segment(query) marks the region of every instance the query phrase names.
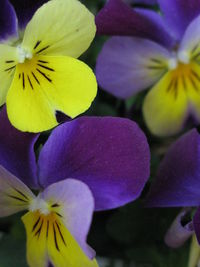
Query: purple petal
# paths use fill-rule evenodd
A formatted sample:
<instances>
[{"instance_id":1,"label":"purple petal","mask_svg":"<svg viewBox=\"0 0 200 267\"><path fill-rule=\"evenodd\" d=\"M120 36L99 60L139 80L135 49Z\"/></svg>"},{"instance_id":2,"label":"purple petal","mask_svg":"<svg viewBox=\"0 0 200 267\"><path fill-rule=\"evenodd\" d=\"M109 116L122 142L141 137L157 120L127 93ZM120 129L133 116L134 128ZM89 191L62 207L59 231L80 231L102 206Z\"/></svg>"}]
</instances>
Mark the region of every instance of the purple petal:
<instances>
[{"instance_id":1,"label":"purple petal","mask_svg":"<svg viewBox=\"0 0 200 267\"><path fill-rule=\"evenodd\" d=\"M200 14L200 0L158 0L160 7L164 14L164 16L168 24L171 29L175 34L178 40L179 39L183 36L185 30L189 24L194 18Z\"/></svg>"},{"instance_id":2,"label":"purple petal","mask_svg":"<svg viewBox=\"0 0 200 267\"><path fill-rule=\"evenodd\" d=\"M200 245L200 208L198 208L194 216L193 221L194 228L196 235L197 239Z\"/></svg>"},{"instance_id":3,"label":"purple petal","mask_svg":"<svg viewBox=\"0 0 200 267\"><path fill-rule=\"evenodd\" d=\"M25 28L26 25L30 20L34 14L37 9L42 5L47 2L49 1L47 0L11 0L10 1L14 7L18 18L19 26L21 28Z\"/></svg>"},{"instance_id":4,"label":"purple petal","mask_svg":"<svg viewBox=\"0 0 200 267\"><path fill-rule=\"evenodd\" d=\"M1 0L0 11L0 42L3 42L10 38L16 37L18 34L17 30L18 30L16 14L14 9L12 5L10 4L8 0Z\"/></svg>"},{"instance_id":5,"label":"purple petal","mask_svg":"<svg viewBox=\"0 0 200 267\"><path fill-rule=\"evenodd\" d=\"M92 219L92 215L94 210L94 200L92 194L87 185L79 181L71 179L68 179L63 181L53 184L46 188L42 194L41 193L41 197L49 203L53 201L53 204L57 204L60 206L59 210L59 214L61 214L63 218L64 223L67 228L79 244L87 255L92 259L96 256L95 255L94 251L87 245L86 241Z\"/></svg>"},{"instance_id":6,"label":"purple petal","mask_svg":"<svg viewBox=\"0 0 200 267\"><path fill-rule=\"evenodd\" d=\"M151 86L157 82L165 72L167 65L166 61L170 57L170 53L163 47L149 40L135 37L113 37L106 42L98 57L97 62L96 71L97 79L102 88L117 97L123 98L127 98L138 92Z\"/></svg>"},{"instance_id":7,"label":"purple petal","mask_svg":"<svg viewBox=\"0 0 200 267\"><path fill-rule=\"evenodd\" d=\"M185 210L178 214L178 215L167 232L165 238L165 242L168 246L173 248L177 248L181 246L192 236L194 232L192 220L184 225L183 224L183 220L189 211L190 210Z\"/></svg>"},{"instance_id":8,"label":"purple petal","mask_svg":"<svg viewBox=\"0 0 200 267\"><path fill-rule=\"evenodd\" d=\"M20 179L27 185L32 188L38 188L37 177L36 172L37 174L37 169L35 156L34 151L34 145L38 137L38 135L20 132L11 125L7 117L6 108L3 108L0 113L0 164L13 174Z\"/></svg>"},{"instance_id":9,"label":"purple petal","mask_svg":"<svg viewBox=\"0 0 200 267\"><path fill-rule=\"evenodd\" d=\"M157 0L130 0L129 2L136 4L142 4L149 5L153 5L157 4Z\"/></svg>"},{"instance_id":10,"label":"purple petal","mask_svg":"<svg viewBox=\"0 0 200 267\"><path fill-rule=\"evenodd\" d=\"M135 123L126 119L106 117L108 118L83 117L63 124L55 129L41 151L39 159L39 174L41 185L46 186L57 181L69 178L74 178L85 182L91 190L95 199L96 209L100 210L112 208L122 205L137 198L140 194L149 176L149 160L150 158L149 149L146 138L143 133Z\"/></svg>"},{"instance_id":11,"label":"purple petal","mask_svg":"<svg viewBox=\"0 0 200 267\"><path fill-rule=\"evenodd\" d=\"M149 12L148 15L142 14L134 10L129 6L120 0L110 0L100 12L96 15L97 32L98 34L111 35L116 35L133 36L142 37L153 40L165 45L169 46L171 42L171 38L167 31L163 26L163 23L160 24L160 19L156 20L155 17L159 15L157 15L152 12Z\"/></svg>"},{"instance_id":12,"label":"purple petal","mask_svg":"<svg viewBox=\"0 0 200 267\"><path fill-rule=\"evenodd\" d=\"M200 204L200 138L199 134L195 128L183 136L171 146L160 166L156 179L151 188L149 197L147 201L148 206L163 207L180 206L184 207L197 206Z\"/></svg>"}]
</instances>

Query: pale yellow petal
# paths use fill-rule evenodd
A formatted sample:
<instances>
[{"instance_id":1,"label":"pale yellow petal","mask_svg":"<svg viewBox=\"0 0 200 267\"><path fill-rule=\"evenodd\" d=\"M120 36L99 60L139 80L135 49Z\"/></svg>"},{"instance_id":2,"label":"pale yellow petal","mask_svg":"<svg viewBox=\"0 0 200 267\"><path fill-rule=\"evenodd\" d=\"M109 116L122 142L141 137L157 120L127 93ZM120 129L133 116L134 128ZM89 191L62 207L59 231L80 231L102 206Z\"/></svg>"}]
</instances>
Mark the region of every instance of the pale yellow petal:
<instances>
[{"instance_id":1,"label":"pale yellow petal","mask_svg":"<svg viewBox=\"0 0 200 267\"><path fill-rule=\"evenodd\" d=\"M0 106L4 104L6 100L6 96L14 75L15 70L18 59L17 49L13 47L6 45L0 44Z\"/></svg>"},{"instance_id":2,"label":"pale yellow petal","mask_svg":"<svg viewBox=\"0 0 200 267\"><path fill-rule=\"evenodd\" d=\"M79 57L84 51L88 49L95 35L96 29L94 18L93 14L80 2L76 0L52 0L45 4L40 8L37 11L27 26L24 36L22 47L33 53L47 55L65 55L75 57Z\"/></svg>"}]
</instances>

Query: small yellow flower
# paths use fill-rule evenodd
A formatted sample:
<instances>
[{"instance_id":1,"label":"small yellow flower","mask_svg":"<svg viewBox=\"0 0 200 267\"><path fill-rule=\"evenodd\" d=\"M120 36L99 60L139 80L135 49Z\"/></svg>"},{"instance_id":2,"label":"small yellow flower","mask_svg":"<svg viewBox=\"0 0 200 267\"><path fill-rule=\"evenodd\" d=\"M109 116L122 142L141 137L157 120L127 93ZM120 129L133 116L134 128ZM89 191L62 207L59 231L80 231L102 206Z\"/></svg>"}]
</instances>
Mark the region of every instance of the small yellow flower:
<instances>
[{"instance_id":1,"label":"small yellow flower","mask_svg":"<svg viewBox=\"0 0 200 267\"><path fill-rule=\"evenodd\" d=\"M95 35L96 29L93 15L88 11L86 7L76 0L52 0L42 6L37 11L25 29L24 35L22 43L15 46L9 46L4 44L0 44L0 105L6 104L9 119L13 125L21 131L38 132L50 129L58 124L56 117L56 111L60 111L73 118L87 110L90 106L97 93L97 86L96 79L91 69L85 64L77 59L90 45Z\"/></svg>"}]
</instances>

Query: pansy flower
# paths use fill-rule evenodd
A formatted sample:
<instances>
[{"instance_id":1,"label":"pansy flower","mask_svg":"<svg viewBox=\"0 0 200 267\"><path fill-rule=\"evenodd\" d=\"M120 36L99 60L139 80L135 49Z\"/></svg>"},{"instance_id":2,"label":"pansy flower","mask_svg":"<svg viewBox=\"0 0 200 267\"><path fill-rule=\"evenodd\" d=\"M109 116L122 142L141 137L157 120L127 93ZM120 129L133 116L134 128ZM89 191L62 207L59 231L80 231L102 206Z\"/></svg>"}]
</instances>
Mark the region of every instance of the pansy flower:
<instances>
[{"instance_id":1,"label":"pansy flower","mask_svg":"<svg viewBox=\"0 0 200 267\"><path fill-rule=\"evenodd\" d=\"M152 185L147 201L147 205L150 207L183 207L187 208L180 213L167 234L165 239L167 244L173 247L178 247L193 234L193 230L200 244L200 135L195 128L184 135L173 144L162 161L155 180ZM188 219L187 213L194 213L192 220ZM194 208L198 209L194 212L190 212L190 208Z\"/></svg>"},{"instance_id":2,"label":"pansy flower","mask_svg":"<svg viewBox=\"0 0 200 267\"><path fill-rule=\"evenodd\" d=\"M95 35L96 27L94 21L94 17L83 4L75 0L52 0L41 6L35 13L32 18L26 26L22 40L10 45L6 44L3 39L0 45L0 105L6 104L9 119L14 126L22 131L39 132L49 129L57 125L56 112L60 111L73 118L80 114L89 108L96 95L97 89L96 79L91 69L85 64L77 59L90 45ZM16 22L16 18L13 18L14 14L14 9L12 11L10 21ZM7 31L7 37L14 36L12 32Z\"/></svg>"},{"instance_id":3,"label":"pansy flower","mask_svg":"<svg viewBox=\"0 0 200 267\"><path fill-rule=\"evenodd\" d=\"M143 106L143 112L146 123L152 133L159 136L166 136L174 134L180 131L189 117L192 116L195 121L200 122L200 15L200 2L195 0L158 0L162 15L152 10L137 8L133 9L121 0L110 0L107 4L97 16L96 21L99 34L119 35L108 40L105 44L98 58L96 70L98 80L102 88L116 96L125 99L145 89L151 87L145 98Z\"/></svg>"},{"instance_id":4,"label":"pansy flower","mask_svg":"<svg viewBox=\"0 0 200 267\"><path fill-rule=\"evenodd\" d=\"M118 207L136 199L140 194L149 176L150 153L146 137L135 123L127 119L113 118L82 117L63 124L54 129L47 141L40 151L37 164L34 152L34 145L38 138L38 135L20 132L9 123L5 109L0 114L0 212L1 218L24 210L28 211L22 218L27 234L27 258L29 266L45 267L50 263L55 267L69 266L73 267L88 266L97 266L94 251L87 245L86 240L94 210L104 210ZM34 195L30 189L39 193Z\"/></svg>"}]
</instances>

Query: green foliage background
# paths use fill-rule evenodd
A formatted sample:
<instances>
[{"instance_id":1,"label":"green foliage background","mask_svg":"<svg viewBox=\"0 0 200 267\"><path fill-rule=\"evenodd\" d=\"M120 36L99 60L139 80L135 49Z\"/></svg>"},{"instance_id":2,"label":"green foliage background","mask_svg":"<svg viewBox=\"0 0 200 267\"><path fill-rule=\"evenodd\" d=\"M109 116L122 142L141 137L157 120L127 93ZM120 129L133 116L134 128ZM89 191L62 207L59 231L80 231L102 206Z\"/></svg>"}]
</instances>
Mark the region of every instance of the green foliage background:
<instances>
[{"instance_id":1,"label":"green foliage background","mask_svg":"<svg viewBox=\"0 0 200 267\"><path fill-rule=\"evenodd\" d=\"M189 242L185 244L182 248L175 250L168 248L164 243L163 239L168 228L178 213L179 209L146 209L143 204L143 200L154 176L159 163L168 147L177 137L166 139L159 139L152 136L145 127L141 112L141 107L145 93L141 93L125 101L120 100L106 93L99 89L98 95L87 115L108 116L116 116L127 117L138 122L140 126L146 133L151 149L152 159L151 170L151 177L146 187L140 200L118 209L94 214L94 219L88 241L91 246L96 250L101 267L187 267L189 248ZM25 244L26 240L24 227L20 219L22 214L20 214L0 220L0 267L27 267L25 256ZM94 70L97 56L106 38L97 36L91 47L84 55L81 59L88 63ZM82 2L95 14L104 5L104 1L100 0L83 0ZM37 149L37 153L49 134L44 132Z\"/></svg>"}]
</instances>

